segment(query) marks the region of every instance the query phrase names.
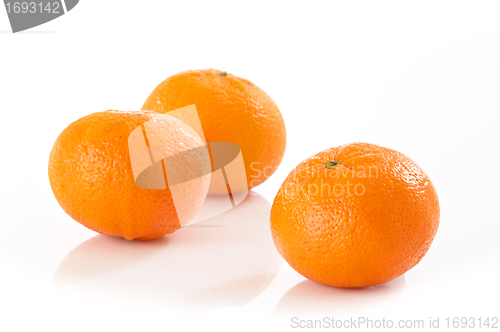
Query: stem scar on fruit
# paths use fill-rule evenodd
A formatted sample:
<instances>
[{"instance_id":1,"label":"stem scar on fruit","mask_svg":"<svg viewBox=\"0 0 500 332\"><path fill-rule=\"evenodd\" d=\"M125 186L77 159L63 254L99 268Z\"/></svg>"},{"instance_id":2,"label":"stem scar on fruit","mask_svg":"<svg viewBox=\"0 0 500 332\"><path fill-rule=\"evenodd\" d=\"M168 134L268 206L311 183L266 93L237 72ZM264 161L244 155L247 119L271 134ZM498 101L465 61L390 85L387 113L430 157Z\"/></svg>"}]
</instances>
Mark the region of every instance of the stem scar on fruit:
<instances>
[{"instance_id":1,"label":"stem scar on fruit","mask_svg":"<svg viewBox=\"0 0 500 332\"><path fill-rule=\"evenodd\" d=\"M341 164L341 162L336 160L330 160L329 162L325 164L325 168L328 169L332 169Z\"/></svg>"},{"instance_id":2,"label":"stem scar on fruit","mask_svg":"<svg viewBox=\"0 0 500 332\"><path fill-rule=\"evenodd\" d=\"M218 72L217 75L220 76L228 76L227 72L225 71L221 71L223 72Z\"/></svg>"}]
</instances>

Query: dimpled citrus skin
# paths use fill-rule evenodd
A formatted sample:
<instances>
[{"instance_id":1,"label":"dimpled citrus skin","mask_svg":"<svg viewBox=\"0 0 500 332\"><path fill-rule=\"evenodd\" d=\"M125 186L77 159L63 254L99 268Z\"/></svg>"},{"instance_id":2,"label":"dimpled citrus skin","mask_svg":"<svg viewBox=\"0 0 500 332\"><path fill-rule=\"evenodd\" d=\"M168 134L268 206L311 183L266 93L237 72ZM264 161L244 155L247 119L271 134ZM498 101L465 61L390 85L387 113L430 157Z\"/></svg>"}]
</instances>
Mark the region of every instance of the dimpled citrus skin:
<instances>
[{"instance_id":1,"label":"dimpled citrus skin","mask_svg":"<svg viewBox=\"0 0 500 332\"><path fill-rule=\"evenodd\" d=\"M239 145L243 156L249 189L262 183L271 176L279 165L284 154L286 143L286 132L282 115L273 100L261 89L249 81L215 69L206 69L181 72L168 78L156 87L141 109L163 113L194 104L197 109L205 136L207 142L231 142ZM220 192L209 192L213 194L225 194L225 189Z\"/></svg>"},{"instance_id":2,"label":"dimpled citrus skin","mask_svg":"<svg viewBox=\"0 0 500 332\"><path fill-rule=\"evenodd\" d=\"M274 201L271 213L271 227L273 239L278 250L283 257L294 269L307 278L323 284L339 287L363 287L385 283L403 274L417 264L427 252L438 229L440 212L437 194L429 178L415 162L397 151L367 143L353 143L323 151L303 161L287 176ZM330 160L341 163L335 166ZM324 168L327 163L331 169Z\"/></svg>"},{"instance_id":3,"label":"dimpled citrus skin","mask_svg":"<svg viewBox=\"0 0 500 332\"><path fill-rule=\"evenodd\" d=\"M72 123L59 135L50 154L48 170L50 183L55 197L65 212L81 224L97 232L130 240L134 239L145 240L154 239L181 228L169 189L145 189L136 185L133 174L129 155L128 138L131 132L139 126L150 120L163 123L171 129L167 132L155 133L148 135L150 142L161 146L164 151L176 151L177 147L171 145L173 141L192 147L201 145L202 141L199 136L191 135L188 128L183 129L184 124L172 117L151 112L124 112L111 110L88 115ZM190 205L194 214L199 209L208 191L209 179L199 179L193 182L184 206ZM154 142L156 135L158 140Z\"/></svg>"}]
</instances>

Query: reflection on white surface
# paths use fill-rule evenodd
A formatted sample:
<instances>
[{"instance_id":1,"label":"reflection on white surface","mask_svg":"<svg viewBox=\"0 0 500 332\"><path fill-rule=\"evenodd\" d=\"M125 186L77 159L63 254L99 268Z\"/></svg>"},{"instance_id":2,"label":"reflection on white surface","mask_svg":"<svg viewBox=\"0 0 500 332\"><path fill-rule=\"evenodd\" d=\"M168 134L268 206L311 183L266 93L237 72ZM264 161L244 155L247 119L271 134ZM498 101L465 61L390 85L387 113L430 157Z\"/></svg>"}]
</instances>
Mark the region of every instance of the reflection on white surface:
<instances>
[{"instance_id":1,"label":"reflection on white surface","mask_svg":"<svg viewBox=\"0 0 500 332\"><path fill-rule=\"evenodd\" d=\"M191 309L243 305L258 296L268 285L277 273L282 261L272 241L269 229L269 219L270 203L261 196L252 192L239 206L223 214L209 220L188 226L174 233L153 241L128 241L103 235L98 235L81 244L70 252L61 263L54 276L52 284L55 290L101 299L108 298L114 300L133 299L159 302L168 306L187 306Z\"/></svg>"},{"instance_id":2,"label":"reflection on white surface","mask_svg":"<svg viewBox=\"0 0 500 332\"><path fill-rule=\"evenodd\" d=\"M233 208L232 200L227 191L224 195L214 196L207 196L205 199L198 212L191 220L187 222L186 226L190 225L191 226L199 222L213 218ZM223 172L221 169L211 173L210 187L215 186L222 186L223 183L225 187L225 182Z\"/></svg>"},{"instance_id":3,"label":"reflection on white surface","mask_svg":"<svg viewBox=\"0 0 500 332\"><path fill-rule=\"evenodd\" d=\"M353 308L358 309L367 308L371 306L375 306L379 303L395 296L399 296L404 289L405 281L405 277L401 276L388 283L370 287L360 288L337 288L324 285L308 280L303 281L297 284L286 292L282 297L276 306L274 313L274 318L287 318L299 315L312 315L316 317L323 315L329 316L349 312L353 313Z\"/></svg>"}]
</instances>

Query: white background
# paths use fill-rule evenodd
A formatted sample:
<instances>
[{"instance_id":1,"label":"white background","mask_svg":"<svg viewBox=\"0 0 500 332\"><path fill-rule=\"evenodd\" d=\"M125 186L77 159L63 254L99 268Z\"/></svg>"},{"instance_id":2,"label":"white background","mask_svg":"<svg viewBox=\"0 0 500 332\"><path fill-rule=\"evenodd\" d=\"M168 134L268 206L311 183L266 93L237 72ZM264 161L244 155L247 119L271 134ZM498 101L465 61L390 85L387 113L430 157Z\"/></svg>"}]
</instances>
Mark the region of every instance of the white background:
<instances>
[{"instance_id":1,"label":"white background","mask_svg":"<svg viewBox=\"0 0 500 332\"><path fill-rule=\"evenodd\" d=\"M344 318L366 316L372 319L422 319L428 327L429 317L440 317L440 327L445 327L445 317L489 317L499 315L499 221L500 27L500 2L380 1L222 2L83 0L69 13L49 23L12 35L5 10L0 7L0 66L1 162L0 323L4 331L69 331L142 330L169 331L185 329L216 330L289 330L292 316L301 319ZM71 122L90 113L109 109L138 110L154 87L165 78L183 70L215 68L249 79L266 91L280 107L287 127L287 150L279 170L241 206L224 215L147 243L127 242L102 236L81 226L64 213L52 195L47 176L48 154L58 134ZM435 184L441 202L441 225L432 247L421 263L402 277L380 287L358 290L337 289L309 282L281 260L269 236L269 212L274 197L286 175L301 161L320 150L354 141L375 143L404 152L427 172Z\"/></svg>"}]
</instances>

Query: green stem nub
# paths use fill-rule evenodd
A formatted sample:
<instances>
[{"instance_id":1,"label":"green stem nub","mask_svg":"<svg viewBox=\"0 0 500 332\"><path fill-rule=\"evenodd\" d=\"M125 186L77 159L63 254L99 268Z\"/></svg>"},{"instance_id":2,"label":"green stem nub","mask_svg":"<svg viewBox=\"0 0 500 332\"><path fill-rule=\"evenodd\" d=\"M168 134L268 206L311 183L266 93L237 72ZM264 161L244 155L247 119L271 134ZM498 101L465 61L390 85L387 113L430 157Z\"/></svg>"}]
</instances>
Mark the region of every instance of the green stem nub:
<instances>
[{"instance_id":1,"label":"green stem nub","mask_svg":"<svg viewBox=\"0 0 500 332\"><path fill-rule=\"evenodd\" d=\"M332 169L341 164L341 162L336 160L330 160L329 162L325 164L325 168L328 169Z\"/></svg>"},{"instance_id":2,"label":"green stem nub","mask_svg":"<svg viewBox=\"0 0 500 332\"><path fill-rule=\"evenodd\" d=\"M223 72L218 72L217 75L220 76L228 76L226 71L221 71Z\"/></svg>"}]
</instances>

